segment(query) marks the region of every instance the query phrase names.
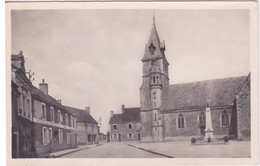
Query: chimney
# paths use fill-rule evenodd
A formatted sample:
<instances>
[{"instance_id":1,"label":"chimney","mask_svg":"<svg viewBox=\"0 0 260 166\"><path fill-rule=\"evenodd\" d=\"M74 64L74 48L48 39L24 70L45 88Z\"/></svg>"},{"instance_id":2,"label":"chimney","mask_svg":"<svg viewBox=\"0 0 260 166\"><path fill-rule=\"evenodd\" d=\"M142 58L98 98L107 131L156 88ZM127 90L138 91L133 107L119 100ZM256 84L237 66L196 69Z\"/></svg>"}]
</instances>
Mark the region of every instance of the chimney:
<instances>
[{"instance_id":1,"label":"chimney","mask_svg":"<svg viewBox=\"0 0 260 166\"><path fill-rule=\"evenodd\" d=\"M90 107L85 107L86 113L87 111L90 115Z\"/></svg>"},{"instance_id":2,"label":"chimney","mask_svg":"<svg viewBox=\"0 0 260 166\"><path fill-rule=\"evenodd\" d=\"M113 117L113 111L110 111L110 117Z\"/></svg>"},{"instance_id":3,"label":"chimney","mask_svg":"<svg viewBox=\"0 0 260 166\"><path fill-rule=\"evenodd\" d=\"M125 105L120 106L122 107L122 114L126 113L125 112Z\"/></svg>"},{"instance_id":4,"label":"chimney","mask_svg":"<svg viewBox=\"0 0 260 166\"><path fill-rule=\"evenodd\" d=\"M42 81L43 82L39 84L39 89L46 95L48 95L48 84L44 82L44 78Z\"/></svg>"},{"instance_id":5,"label":"chimney","mask_svg":"<svg viewBox=\"0 0 260 166\"><path fill-rule=\"evenodd\" d=\"M58 101L61 105L61 100L57 100Z\"/></svg>"}]
</instances>

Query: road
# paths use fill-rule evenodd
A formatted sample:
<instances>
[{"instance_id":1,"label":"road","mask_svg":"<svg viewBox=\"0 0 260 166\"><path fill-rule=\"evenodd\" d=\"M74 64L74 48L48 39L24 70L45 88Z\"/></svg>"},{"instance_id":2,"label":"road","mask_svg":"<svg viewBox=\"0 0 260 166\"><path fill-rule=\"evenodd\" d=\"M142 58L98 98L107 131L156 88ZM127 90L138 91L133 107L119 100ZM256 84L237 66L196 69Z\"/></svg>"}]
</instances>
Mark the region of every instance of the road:
<instances>
[{"instance_id":1,"label":"road","mask_svg":"<svg viewBox=\"0 0 260 166\"><path fill-rule=\"evenodd\" d=\"M59 158L163 158L165 157L155 154L145 151L129 146L124 142L112 142L110 143L104 143L103 145L95 147L90 147L92 148L85 149L75 152L65 155L64 155Z\"/></svg>"}]
</instances>

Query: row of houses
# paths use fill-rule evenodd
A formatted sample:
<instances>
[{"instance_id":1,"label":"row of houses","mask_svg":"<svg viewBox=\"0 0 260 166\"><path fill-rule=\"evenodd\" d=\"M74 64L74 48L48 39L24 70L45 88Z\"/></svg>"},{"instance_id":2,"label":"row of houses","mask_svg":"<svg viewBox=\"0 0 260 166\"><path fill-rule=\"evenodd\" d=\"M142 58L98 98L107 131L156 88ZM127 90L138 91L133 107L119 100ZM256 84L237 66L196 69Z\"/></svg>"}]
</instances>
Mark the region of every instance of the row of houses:
<instances>
[{"instance_id":1,"label":"row of houses","mask_svg":"<svg viewBox=\"0 0 260 166\"><path fill-rule=\"evenodd\" d=\"M97 121L90 115L90 108L88 107L84 110L62 105L61 100L57 100L48 94L48 85L43 79L38 88L33 86L26 74L24 57L22 51L17 55L11 55L11 65L12 75L11 79L12 105L12 158L23 158L40 157L48 153L71 148L75 148L79 145L93 143L98 143L98 137L99 129Z\"/></svg>"}]
</instances>

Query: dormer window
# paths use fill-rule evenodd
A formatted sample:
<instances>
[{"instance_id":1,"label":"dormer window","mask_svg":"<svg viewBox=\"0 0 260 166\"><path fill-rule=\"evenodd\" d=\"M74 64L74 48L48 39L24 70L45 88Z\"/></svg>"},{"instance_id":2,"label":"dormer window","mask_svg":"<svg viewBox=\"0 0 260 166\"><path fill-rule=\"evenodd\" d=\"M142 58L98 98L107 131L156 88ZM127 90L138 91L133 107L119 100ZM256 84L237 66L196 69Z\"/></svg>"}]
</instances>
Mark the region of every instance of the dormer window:
<instances>
[{"instance_id":1,"label":"dormer window","mask_svg":"<svg viewBox=\"0 0 260 166\"><path fill-rule=\"evenodd\" d=\"M152 42L149 48L149 52L150 50L151 55L154 55L155 49L156 49L153 44Z\"/></svg>"}]
</instances>

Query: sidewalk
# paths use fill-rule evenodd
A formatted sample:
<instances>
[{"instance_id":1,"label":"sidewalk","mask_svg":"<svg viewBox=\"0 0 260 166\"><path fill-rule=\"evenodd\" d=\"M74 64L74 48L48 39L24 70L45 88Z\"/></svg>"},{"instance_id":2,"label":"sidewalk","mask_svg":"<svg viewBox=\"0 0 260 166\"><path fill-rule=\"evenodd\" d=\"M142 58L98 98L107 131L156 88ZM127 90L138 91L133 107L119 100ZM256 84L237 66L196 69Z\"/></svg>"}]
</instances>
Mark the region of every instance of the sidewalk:
<instances>
[{"instance_id":1,"label":"sidewalk","mask_svg":"<svg viewBox=\"0 0 260 166\"><path fill-rule=\"evenodd\" d=\"M128 143L129 146L153 153L172 158L243 158L241 157L246 158L250 157L251 153L250 146L250 141L231 141L230 140L228 144L220 144L216 145L212 144L208 145L195 145L197 146L191 145L191 141L175 141L174 142L170 142L148 143Z\"/></svg>"},{"instance_id":2,"label":"sidewalk","mask_svg":"<svg viewBox=\"0 0 260 166\"><path fill-rule=\"evenodd\" d=\"M72 149L68 149L64 150L51 153L45 154L39 157L53 158L56 158L64 155L78 151L85 149L86 149L99 146L104 145L102 144L92 144L90 145L81 145L76 148Z\"/></svg>"}]
</instances>

